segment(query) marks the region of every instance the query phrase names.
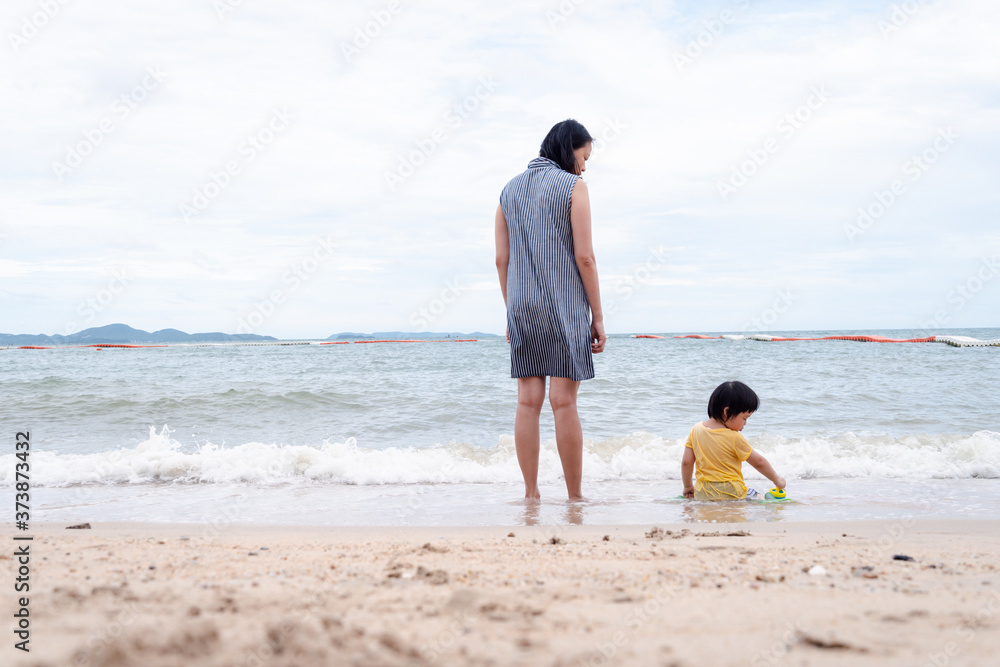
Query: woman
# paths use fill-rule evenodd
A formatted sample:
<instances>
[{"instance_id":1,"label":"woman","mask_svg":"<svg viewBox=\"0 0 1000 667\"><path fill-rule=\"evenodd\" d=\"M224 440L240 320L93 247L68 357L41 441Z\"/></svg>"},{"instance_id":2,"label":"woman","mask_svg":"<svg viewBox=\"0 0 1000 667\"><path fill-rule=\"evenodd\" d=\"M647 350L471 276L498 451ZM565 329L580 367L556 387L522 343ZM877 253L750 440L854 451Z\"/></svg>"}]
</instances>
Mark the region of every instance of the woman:
<instances>
[{"instance_id":1,"label":"woman","mask_svg":"<svg viewBox=\"0 0 1000 667\"><path fill-rule=\"evenodd\" d=\"M518 402L515 420L515 448L525 484L525 499L540 499L537 483L539 452L539 416L545 396L546 377L550 377L549 400L554 415L557 444L570 501L583 499L581 488L582 466L582 433L577 408L579 382L594 377L592 354L602 352L606 343L595 258L592 245L590 204L587 186L581 177L592 150L593 139L581 123L571 119L555 124L542 143L539 157L529 162L527 170L510 181L502 191L496 215L496 262L507 311L507 339L510 344L511 376L518 379Z\"/></svg>"}]
</instances>

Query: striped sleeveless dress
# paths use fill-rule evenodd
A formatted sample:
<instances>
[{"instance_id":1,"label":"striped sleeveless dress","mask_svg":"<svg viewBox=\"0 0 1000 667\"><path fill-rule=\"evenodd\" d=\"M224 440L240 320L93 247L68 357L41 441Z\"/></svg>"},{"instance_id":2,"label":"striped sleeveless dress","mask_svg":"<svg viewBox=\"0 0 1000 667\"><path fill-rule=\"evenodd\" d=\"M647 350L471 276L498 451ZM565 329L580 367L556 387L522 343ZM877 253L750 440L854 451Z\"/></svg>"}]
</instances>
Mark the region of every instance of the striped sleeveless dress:
<instances>
[{"instance_id":1,"label":"striped sleeveless dress","mask_svg":"<svg viewBox=\"0 0 1000 667\"><path fill-rule=\"evenodd\" d=\"M529 162L527 170L510 181L502 190L500 204L507 222L510 252L507 280L507 324L510 341L511 377L553 376L581 380L592 379L594 375L590 336L590 312L588 299L576 264L570 217L571 194L579 176L567 172L550 159L539 157Z\"/></svg>"}]
</instances>

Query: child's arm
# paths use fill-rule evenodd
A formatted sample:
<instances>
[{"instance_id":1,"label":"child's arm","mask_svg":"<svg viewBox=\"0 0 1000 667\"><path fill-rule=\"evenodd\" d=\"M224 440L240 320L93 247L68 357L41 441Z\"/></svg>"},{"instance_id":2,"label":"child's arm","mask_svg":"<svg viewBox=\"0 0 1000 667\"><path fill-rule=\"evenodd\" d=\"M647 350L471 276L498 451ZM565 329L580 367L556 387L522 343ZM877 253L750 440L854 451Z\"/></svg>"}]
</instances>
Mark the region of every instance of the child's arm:
<instances>
[{"instance_id":1,"label":"child's arm","mask_svg":"<svg viewBox=\"0 0 1000 667\"><path fill-rule=\"evenodd\" d=\"M695 460L693 449L685 446L681 468L682 480L684 485L683 496L686 498L694 498L694 487L692 481L692 475L694 470Z\"/></svg>"},{"instance_id":2,"label":"child's arm","mask_svg":"<svg viewBox=\"0 0 1000 667\"><path fill-rule=\"evenodd\" d=\"M778 475L765 457L755 450L753 450L748 458L746 459L748 463L772 482L779 489L785 489L786 482L784 478Z\"/></svg>"}]
</instances>

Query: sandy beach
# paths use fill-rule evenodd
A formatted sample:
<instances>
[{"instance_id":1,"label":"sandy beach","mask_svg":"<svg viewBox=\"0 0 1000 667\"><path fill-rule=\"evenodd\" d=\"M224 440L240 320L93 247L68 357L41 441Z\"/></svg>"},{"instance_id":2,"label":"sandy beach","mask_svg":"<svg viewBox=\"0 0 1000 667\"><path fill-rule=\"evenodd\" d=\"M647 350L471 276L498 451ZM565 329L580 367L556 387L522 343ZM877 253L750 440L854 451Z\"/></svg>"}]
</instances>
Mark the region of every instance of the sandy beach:
<instances>
[{"instance_id":1,"label":"sandy beach","mask_svg":"<svg viewBox=\"0 0 1000 667\"><path fill-rule=\"evenodd\" d=\"M719 524L481 528L303 528L96 523L88 530L67 530L64 523L38 526L31 544L30 655L14 649L11 631L5 632L4 664L48 666L289 665L995 665L1000 649L1000 522L994 521ZM0 558L1 575L11 583L16 576L11 555ZM18 604L10 586L3 600L8 620Z\"/></svg>"}]
</instances>

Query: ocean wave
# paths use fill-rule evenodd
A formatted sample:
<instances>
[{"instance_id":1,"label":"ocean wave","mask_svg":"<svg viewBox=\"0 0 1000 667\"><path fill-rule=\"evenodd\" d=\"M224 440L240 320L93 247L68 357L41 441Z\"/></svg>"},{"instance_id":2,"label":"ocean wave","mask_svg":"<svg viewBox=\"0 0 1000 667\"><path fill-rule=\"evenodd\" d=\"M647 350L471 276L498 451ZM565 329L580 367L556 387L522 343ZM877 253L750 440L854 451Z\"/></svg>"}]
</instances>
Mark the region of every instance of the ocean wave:
<instances>
[{"instance_id":1,"label":"ocean wave","mask_svg":"<svg viewBox=\"0 0 1000 667\"><path fill-rule=\"evenodd\" d=\"M503 435L493 449L456 442L424 448L371 449L358 446L353 438L314 446L268 444L255 442L229 447L207 444L186 452L180 443L170 437L170 430L165 427L158 432L150 427L149 438L134 447L89 454L62 454L38 450L31 452L31 481L34 486L60 487L99 484L193 483L271 485L291 483L322 483L355 485L520 482L521 478L512 435ZM1000 432L980 431L970 435L861 436L850 433L828 437L790 438L763 435L749 438L752 445L767 457L778 472L789 479L834 478L1000 478ZM587 481L621 480L646 481L678 479L684 440L663 438L649 433L640 432L599 440L585 440L584 477ZM561 470L554 439L543 443L540 455L540 482L558 482ZM16 462L12 453L0 457L0 487L13 487ZM761 477L748 466L743 467L747 480Z\"/></svg>"}]
</instances>

